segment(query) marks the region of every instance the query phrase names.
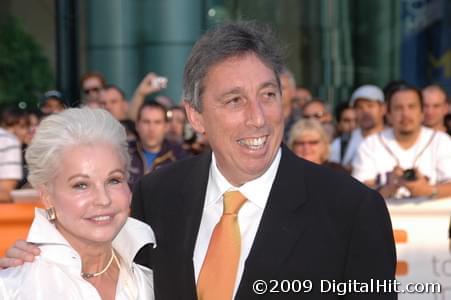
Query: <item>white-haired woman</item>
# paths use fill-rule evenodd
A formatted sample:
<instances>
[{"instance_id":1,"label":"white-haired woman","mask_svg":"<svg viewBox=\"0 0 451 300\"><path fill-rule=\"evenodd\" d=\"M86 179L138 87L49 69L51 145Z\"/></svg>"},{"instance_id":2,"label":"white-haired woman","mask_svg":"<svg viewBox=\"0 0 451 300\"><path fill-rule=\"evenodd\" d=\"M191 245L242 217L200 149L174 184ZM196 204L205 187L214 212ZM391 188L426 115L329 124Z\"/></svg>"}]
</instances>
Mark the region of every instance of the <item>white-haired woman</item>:
<instances>
[{"instance_id":1,"label":"white-haired woman","mask_svg":"<svg viewBox=\"0 0 451 300\"><path fill-rule=\"evenodd\" d=\"M330 153L329 135L319 121L311 119L301 119L293 125L290 131L288 139L288 147L298 156L314 163L322 165L345 172L345 170L341 165L328 161Z\"/></svg>"},{"instance_id":2,"label":"white-haired woman","mask_svg":"<svg viewBox=\"0 0 451 300\"><path fill-rule=\"evenodd\" d=\"M0 271L0 299L153 299L153 275L150 269L133 263L133 259L140 248L149 243L155 244L154 234L148 225L128 217L131 194L127 182L129 161L125 129L106 110L82 108L84 109L70 109L48 117L42 121L26 153L29 170L28 180L39 192L47 210L37 209L27 240L40 246L41 255L37 257L35 262Z\"/></svg>"}]
</instances>

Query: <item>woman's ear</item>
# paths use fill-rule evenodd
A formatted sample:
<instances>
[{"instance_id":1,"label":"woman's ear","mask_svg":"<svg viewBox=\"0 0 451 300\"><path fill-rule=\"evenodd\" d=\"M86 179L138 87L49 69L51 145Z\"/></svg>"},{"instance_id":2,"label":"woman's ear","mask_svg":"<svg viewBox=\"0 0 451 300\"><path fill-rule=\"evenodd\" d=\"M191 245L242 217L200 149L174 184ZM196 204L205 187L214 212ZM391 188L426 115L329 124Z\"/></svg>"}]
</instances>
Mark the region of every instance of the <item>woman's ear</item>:
<instances>
[{"instance_id":1,"label":"woman's ear","mask_svg":"<svg viewBox=\"0 0 451 300\"><path fill-rule=\"evenodd\" d=\"M38 187L37 188L37 192L38 190L40 200L46 209L53 207L53 203L51 198L49 188L43 185L42 185Z\"/></svg>"}]
</instances>

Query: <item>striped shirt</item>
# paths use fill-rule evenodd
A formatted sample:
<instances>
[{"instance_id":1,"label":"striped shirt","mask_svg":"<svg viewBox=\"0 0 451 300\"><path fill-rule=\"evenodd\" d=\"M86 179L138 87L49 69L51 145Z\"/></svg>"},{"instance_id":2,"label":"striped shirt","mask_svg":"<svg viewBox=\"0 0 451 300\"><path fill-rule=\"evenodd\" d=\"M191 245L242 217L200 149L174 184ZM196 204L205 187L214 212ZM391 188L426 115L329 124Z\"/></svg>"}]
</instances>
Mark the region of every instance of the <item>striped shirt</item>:
<instances>
[{"instance_id":1,"label":"striped shirt","mask_svg":"<svg viewBox=\"0 0 451 300\"><path fill-rule=\"evenodd\" d=\"M0 180L7 179L14 179L18 180L22 179L22 159L20 142L18 140L14 135L1 128L0 129Z\"/></svg>"}]
</instances>

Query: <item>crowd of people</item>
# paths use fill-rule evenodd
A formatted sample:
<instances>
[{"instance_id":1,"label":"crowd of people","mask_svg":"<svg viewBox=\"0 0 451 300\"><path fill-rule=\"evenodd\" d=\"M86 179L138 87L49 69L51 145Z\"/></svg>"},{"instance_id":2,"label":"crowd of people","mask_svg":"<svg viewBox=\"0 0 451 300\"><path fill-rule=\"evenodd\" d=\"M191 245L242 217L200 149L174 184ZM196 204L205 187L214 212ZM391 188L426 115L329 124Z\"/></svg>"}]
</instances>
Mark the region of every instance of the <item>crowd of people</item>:
<instances>
[{"instance_id":1,"label":"crowd of people","mask_svg":"<svg viewBox=\"0 0 451 300\"><path fill-rule=\"evenodd\" d=\"M359 180L380 191L384 197L425 196L451 196L451 191L445 183L451 179L451 159L446 151L451 131L451 106L446 91L438 85L433 84L425 87L421 90L402 81L391 81L383 90L377 86L368 84L357 88L347 100L337 104L334 115L325 100L312 97L312 93L304 87L298 87L291 71L285 66L280 74L283 111L285 121L284 142L299 156L318 164L328 165L351 174ZM208 148L208 137L195 132L187 120L184 107L164 96L148 97L165 89L168 80L153 73L147 74L139 84L129 102L124 93L117 85L108 84L100 72L88 72L82 76L80 83L82 94L80 106L106 109L126 128L130 154L132 158L130 187L145 174L174 161L198 154ZM39 102L39 110L26 111L12 105L3 108L0 117L0 202L11 201L10 192L14 189L26 187L27 168L24 153L41 119L53 113L61 112L69 106L60 91L53 90L45 93ZM416 98L416 111L412 111L407 103L409 98ZM418 188L414 178L421 181Z\"/></svg>"},{"instance_id":2,"label":"crowd of people","mask_svg":"<svg viewBox=\"0 0 451 300\"><path fill-rule=\"evenodd\" d=\"M173 103L169 98L162 96L150 97L154 94L162 90L166 87L167 82L162 82L160 77L153 73L147 74L137 88L131 101L127 100L124 93L118 86L107 83L103 75L98 72L88 72L82 76L80 83L82 96L79 107L102 108L106 110L125 127L127 134L127 141L132 160L129 183L130 187L143 175L164 165L183 158L200 153L209 147L205 137L194 132L187 122L184 108ZM17 105L9 105L1 108L0 121L0 202L8 202L12 200L10 192L15 189L28 188L27 179L28 170L24 154L40 121L51 114L62 112L69 107L68 102L60 91L52 90L44 93L39 100L39 109L33 110L20 109Z\"/></svg>"},{"instance_id":3,"label":"crowd of people","mask_svg":"<svg viewBox=\"0 0 451 300\"><path fill-rule=\"evenodd\" d=\"M440 85L432 84L421 89L401 80L392 81L382 88L371 84L363 85L354 90L350 97L337 105L333 115L326 101L312 97L310 93L301 99L292 73L286 68L281 73L283 108L285 123L285 142L290 149L299 156L312 162L351 174L355 178L381 193L386 198L420 197L431 198L442 198L451 196L451 153L448 149L451 145L451 103L446 91Z\"/></svg>"}]
</instances>

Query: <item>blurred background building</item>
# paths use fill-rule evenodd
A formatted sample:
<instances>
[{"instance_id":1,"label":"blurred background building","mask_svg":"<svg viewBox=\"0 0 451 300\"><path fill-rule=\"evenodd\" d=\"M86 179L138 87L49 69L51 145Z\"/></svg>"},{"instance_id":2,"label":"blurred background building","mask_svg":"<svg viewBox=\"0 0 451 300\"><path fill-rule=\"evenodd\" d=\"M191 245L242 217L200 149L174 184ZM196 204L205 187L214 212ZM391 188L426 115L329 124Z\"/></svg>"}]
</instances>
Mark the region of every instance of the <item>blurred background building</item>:
<instances>
[{"instance_id":1,"label":"blurred background building","mask_svg":"<svg viewBox=\"0 0 451 300\"><path fill-rule=\"evenodd\" d=\"M0 29L0 102L22 101L28 103L47 89L56 88L66 93L73 103L79 95L79 89L69 88L79 84L70 78L77 78L86 71L96 70L105 74L107 81L122 87L128 98L146 73L152 71L170 78L168 88L161 93L170 97L176 102L180 101L183 66L193 44L203 31L217 23L239 19L255 19L269 23L276 29L287 50L287 66L293 71L298 85L310 89L312 94L328 101L331 105L347 100L352 90L359 85L371 83L382 87L392 80L404 79L420 87L430 83L440 83L451 93L451 0L282 0L104 0L1 0L0 5L0 27L21 31L31 42L15 50L8 41L23 41L25 37L12 37ZM57 51L58 35L61 46L61 30L65 27L76 39L65 52ZM39 82L39 84L22 84L14 92L7 86L14 74L24 81ZM17 54L26 47L28 52L12 60L7 53ZM65 68L61 69L61 60L66 60ZM72 59L74 63L67 63L67 59Z\"/></svg>"}]
</instances>

